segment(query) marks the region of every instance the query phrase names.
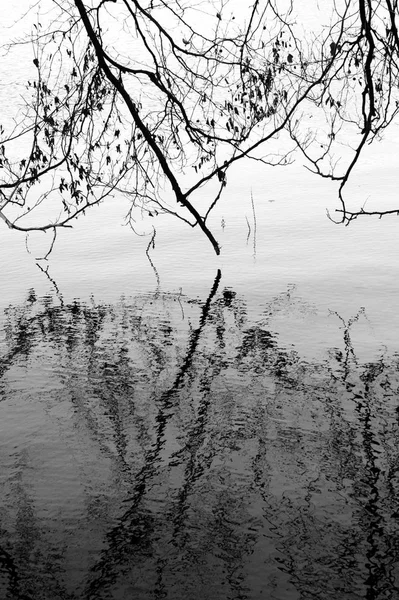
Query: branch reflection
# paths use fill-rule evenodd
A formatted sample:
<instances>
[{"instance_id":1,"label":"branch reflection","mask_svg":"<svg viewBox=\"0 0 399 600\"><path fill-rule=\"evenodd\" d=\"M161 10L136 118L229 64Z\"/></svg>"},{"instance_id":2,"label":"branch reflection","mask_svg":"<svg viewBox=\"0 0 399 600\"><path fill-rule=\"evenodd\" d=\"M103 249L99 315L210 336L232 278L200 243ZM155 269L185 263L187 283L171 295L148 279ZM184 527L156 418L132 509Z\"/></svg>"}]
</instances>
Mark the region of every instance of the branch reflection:
<instances>
[{"instance_id":1,"label":"branch reflection","mask_svg":"<svg viewBox=\"0 0 399 600\"><path fill-rule=\"evenodd\" d=\"M4 542L0 544L0 586L5 598L69 598L106 599L131 595L142 598L259 598L265 595L276 599L341 598L395 599L398 595L398 498L399 480L398 355L379 354L373 361L363 362L357 357L353 334L367 316L364 308L349 319L331 311L341 328L342 344L320 359L303 358L293 345L283 344L276 325L281 317L315 315L318 310L301 299L293 287L266 302L258 320L250 320L245 300L230 288L220 289L221 275L219 270L205 301L162 292L125 299L114 305L59 301L53 297L38 298L31 289L24 304L7 308L4 321L0 363L0 408L5 431L1 464L6 490L0 506Z\"/></svg>"}]
</instances>

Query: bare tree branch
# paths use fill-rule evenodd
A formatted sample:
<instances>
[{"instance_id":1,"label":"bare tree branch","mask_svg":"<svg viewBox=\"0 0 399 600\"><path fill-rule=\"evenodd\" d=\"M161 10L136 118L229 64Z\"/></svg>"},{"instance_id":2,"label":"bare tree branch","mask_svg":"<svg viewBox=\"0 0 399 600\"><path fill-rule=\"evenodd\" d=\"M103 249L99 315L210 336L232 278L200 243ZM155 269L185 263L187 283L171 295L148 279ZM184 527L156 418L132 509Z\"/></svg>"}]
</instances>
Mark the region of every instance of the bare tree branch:
<instances>
[{"instance_id":1,"label":"bare tree branch","mask_svg":"<svg viewBox=\"0 0 399 600\"><path fill-rule=\"evenodd\" d=\"M25 106L9 132L0 125L0 217L8 227L24 232L71 227L76 219L113 194L125 194L131 201L128 219L133 224L136 210L154 216L164 212L202 230L217 254L221 250L207 222L227 185L229 168L243 159L261 161L266 167L290 164L297 150L306 158L306 167L319 176L338 182L339 222L348 223L365 214L396 214L397 210L348 209L345 189L367 145L378 139L398 115L399 36L397 26L398 8L396 0L343 0L331 3L317 32L307 30L297 13L301 6L293 0L278 4L273 0L256 0L236 18L229 2L209 1L200 7L176 0L142 3L137 0L96 1L71 0L57 5L58 15L47 25L36 24L32 37L34 76L27 82ZM199 208L196 193L214 181L219 185ZM270 152L271 142L282 138L281 150Z\"/></svg>"}]
</instances>

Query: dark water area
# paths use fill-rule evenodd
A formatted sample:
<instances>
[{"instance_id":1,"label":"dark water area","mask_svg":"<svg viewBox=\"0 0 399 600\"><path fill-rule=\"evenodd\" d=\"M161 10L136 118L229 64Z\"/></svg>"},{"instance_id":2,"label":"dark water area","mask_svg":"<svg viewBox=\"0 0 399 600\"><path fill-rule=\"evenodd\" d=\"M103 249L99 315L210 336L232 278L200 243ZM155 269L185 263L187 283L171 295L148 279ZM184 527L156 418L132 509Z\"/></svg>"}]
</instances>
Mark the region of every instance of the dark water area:
<instances>
[{"instance_id":1,"label":"dark water area","mask_svg":"<svg viewBox=\"0 0 399 600\"><path fill-rule=\"evenodd\" d=\"M224 285L218 271L206 298L190 298L181 293L153 292L107 304L80 301L64 302L62 295L39 297L30 289L24 304L8 306L3 316L0 341L1 493L0 506L0 597L9 600L136 599L205 600L225 599L324 600L394 600L399 598L399 354L382 352L373 361L360 362L351 336L359 321L367 317L363 308L348 321L335 314L341 344L314 361L301 355L293 344L282 343L272 325L275 314L290 316L299 309L310 314L315 310L290 289L265 302L258 320L250 319L244 297Z\"/></svg>"}]
</instances>

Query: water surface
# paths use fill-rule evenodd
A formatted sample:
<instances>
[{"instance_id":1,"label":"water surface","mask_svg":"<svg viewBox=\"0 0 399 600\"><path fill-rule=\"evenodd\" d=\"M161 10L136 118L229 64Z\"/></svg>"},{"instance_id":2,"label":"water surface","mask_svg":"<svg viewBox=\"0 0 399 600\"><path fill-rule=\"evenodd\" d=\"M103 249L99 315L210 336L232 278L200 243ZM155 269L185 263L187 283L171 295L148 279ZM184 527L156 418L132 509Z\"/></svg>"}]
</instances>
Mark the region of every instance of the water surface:
<instances>
[{"instance_id":1,"label":"water surface","mask_svg":"<svg viewBox=\"0 0 399 600\"><path fill-rule=\"evenodd\" d=\"M42 260L51 242L49 235L33 234L26 239L2 228L0 238L0 595L8 600L196 599L353 600L396 600L399 596L398 534L399 320L397 307L399 294L397 218L359 220L347 228L335 226L325 215L336 208L336 188L296 165L277 170L248 162L230 174L227 187L209 222L223 249L218 259L200 232L168 217L136 221L139 237L123 225L129 202L117 197L77 222L73 230L60 232L49 261ZM387 206L397 201L397 137L395 127L384 143L368 149L347 190L354 204L367 202ZM22 88L2 86L0 92L4 111ZM155 226L155 245L149 262L145 252ZM17 60L12 73L16 80L25 67ZM210 201L206 191L198 191L199 206Z\"/></svg>"},{"instance_id":2,"label":"water surface","mask_svg":"<svg viewBox=\"0 0 399 600\"><path fill-rule=\"evenodd\" d=\"M364 308L346 322L338 313L329 315L340 342L318 361L301 356L293 343L285 344L278 332L282 316L293 324L320 317L317 307L302 299L293 286L265 301L257 321L249 318L245 297L224 286L221 271L217 271L206 298L190 298L181 293L158 292L125 298L114 304L77 301L67 303L54 296L37 297L33 289L21 305L10 305L5 312L0 373L2 520L1 566L3 595L7 598L236 598L398 598L398 402L398 353L381 352L372 362L359 362L352 336L368 322Z\"/></svg>"}]
</instances>

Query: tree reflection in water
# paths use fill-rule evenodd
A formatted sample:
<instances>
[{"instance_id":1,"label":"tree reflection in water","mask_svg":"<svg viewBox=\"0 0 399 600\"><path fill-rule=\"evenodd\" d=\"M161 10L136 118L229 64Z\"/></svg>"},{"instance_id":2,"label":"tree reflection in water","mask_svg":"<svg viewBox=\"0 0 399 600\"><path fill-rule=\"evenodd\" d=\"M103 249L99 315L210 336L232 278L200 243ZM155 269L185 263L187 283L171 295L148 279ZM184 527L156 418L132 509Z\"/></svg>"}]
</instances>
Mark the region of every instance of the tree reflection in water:
<instances>
[{"instance_id":1,"label":"tree reflection in water","mask_svg":"<svg viewBox=\"0 0 399 600\"><path fill-rule=\"evenodd\" d=\"M266 304L258 322L250 322L244 300L231 289L222 289L219 271L205 301L159 292L108 305L37 297L32 289L23 305L9 307L5 313L0 364L0 407L5 434L0 458L4 491L1 502L0 587L4 598L80 599L139 598L202 599L273 598L279 600L335 599L394 599L399 597L398 477L398 355L388 356L363 364L358 361L351 336L356 323L366 315L363 308L348 321L332 313L343 333L342 348L333 348L325 359L311 362L280 342L272 322L276 314L315 312L290 289Z\"/></svg>"}]
</instances>

